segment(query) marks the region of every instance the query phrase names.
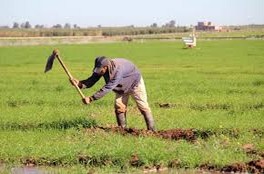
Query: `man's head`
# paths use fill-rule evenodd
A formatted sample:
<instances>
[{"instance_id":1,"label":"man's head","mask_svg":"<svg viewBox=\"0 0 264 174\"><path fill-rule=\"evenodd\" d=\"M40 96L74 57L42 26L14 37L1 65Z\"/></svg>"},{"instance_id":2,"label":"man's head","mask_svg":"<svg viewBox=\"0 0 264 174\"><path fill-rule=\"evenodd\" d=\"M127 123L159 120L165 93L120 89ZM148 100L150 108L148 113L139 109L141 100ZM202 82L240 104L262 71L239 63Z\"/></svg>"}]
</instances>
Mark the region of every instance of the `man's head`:
<instances>
[{"instance_id":1,"label":"man's head","mask_svg":"<svg viewBox=\"0 0 264 174\"><path fill-rule=\"evenodd\" d=\"M108 65L110 65L110 60L105 57L106 56L101 56L99 58L98 56L95 60L95 63L93 72L98 74L100 75L104 75L106 72L108 68Z\"/></svg>"}]
</instances>

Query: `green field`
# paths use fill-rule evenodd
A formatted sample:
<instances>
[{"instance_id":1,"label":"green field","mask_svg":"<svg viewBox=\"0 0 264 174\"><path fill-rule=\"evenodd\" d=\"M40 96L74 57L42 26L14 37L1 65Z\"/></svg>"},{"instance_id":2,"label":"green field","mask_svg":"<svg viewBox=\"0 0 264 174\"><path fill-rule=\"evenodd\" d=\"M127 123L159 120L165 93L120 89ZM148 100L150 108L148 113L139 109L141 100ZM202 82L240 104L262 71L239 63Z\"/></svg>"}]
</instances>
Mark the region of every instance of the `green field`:
<instances>
[{"instance_id":1,"label":"green field","mask_svg":"<svg viewBox=\"0 0 264 174\"><path fill-rule=\"evenodd\" d=\"M0 95L1 99L0 108L0 168L8 168L32 163L39 166L60 168L71 173L86 173L91 170L102 172L122 172L140 171L147 167L151 168L158 165L171 168L186 168L195 169L204 164L209 164L220 167L238 162L244 162L262 158L259 154L264 152L264 40L215 40L213 41L198 41L198 47L193 49L184 49L181 42L164 41L137 43L124 43L73 45L0 47ZM81 100L75 89L71 86L59 63L55 60L52 72L43 73L47 58L55 47L60 50L62 58L75 78L86 79L91 73L96 56L102 55L127 58L134 62L142 72L146 85L149 103L152 109L158 130L163 130L177 128L187 129L191 128L202 131L213 132L207 139L200 137L194 142L183 140L174 141L153 137L137 137L130 135L124 136L120 134L90 128L96 126L106 127L116 124L114 113L114 93L110 94L88 106L82 104ZM134 102L130 99L128 114L128 126L134 128L145 129L145 124ZM104 84L102 79L93 88L84 90L85 95L90 96ZM242 147L247 144L251 144L255 153L246 153ZM131 165L132 156L138 156L138 162L136 166ZM160 107L160 104L169 104L169 108Z\"/></svg>"}]
</instances>

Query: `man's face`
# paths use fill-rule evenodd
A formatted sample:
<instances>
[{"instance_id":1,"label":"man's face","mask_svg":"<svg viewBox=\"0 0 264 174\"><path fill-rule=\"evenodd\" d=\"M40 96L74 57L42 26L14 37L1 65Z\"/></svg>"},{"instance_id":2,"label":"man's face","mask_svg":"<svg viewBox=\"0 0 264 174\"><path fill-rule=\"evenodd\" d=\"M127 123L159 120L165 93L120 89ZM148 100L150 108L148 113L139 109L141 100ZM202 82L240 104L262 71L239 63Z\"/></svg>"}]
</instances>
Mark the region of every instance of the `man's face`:
<instances>
[{"instance_id":1,"label":"man's face","mask_svg":"<svg viewBox=\"0 0 264 174\"><path fill-rule=\"evenodd\" d=\"M97 68L95 69L94 72L100 75L104 75L105 74L107 70L107 66L103 66L105 67Z\"/></svg>"}]
</instances>

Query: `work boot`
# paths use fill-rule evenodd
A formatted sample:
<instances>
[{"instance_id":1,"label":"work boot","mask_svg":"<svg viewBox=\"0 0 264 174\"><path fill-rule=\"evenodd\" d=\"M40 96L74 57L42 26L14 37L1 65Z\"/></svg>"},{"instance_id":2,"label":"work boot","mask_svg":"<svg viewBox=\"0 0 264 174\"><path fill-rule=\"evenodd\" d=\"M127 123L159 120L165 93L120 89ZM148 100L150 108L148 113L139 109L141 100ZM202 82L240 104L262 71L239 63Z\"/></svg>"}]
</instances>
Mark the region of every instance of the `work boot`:
<instances>
[{"instance_id":1,"label":"work boot","mask_svg":"<svg viewBox=\"0 0 264 174\"><path fill-rule=\"evenodd\" d=\"M126 114L124 113L116 113L116 117L118 125L119 126L122 128L125 128L126 126Z\"/></svg>"},{"instance_id":2,"label":"work boot","mask_svg":"<svg viewBox=\"0 0 264 174\"><path fill-rule=\"evenodd\" d=\"M151 112L149 112L141 111L142 115L143 114L147 127L148 130L155 132L154 120Z\"/></svg>"}]
</instances>

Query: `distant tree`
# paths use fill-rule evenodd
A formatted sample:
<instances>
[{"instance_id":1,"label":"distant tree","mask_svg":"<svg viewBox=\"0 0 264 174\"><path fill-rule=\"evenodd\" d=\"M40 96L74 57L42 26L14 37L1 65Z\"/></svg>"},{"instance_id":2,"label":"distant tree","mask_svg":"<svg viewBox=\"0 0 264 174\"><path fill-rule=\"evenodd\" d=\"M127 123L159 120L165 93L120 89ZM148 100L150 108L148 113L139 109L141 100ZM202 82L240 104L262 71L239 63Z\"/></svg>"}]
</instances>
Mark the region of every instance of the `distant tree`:
<instances>
[{"instance_id":1,"label":"distant tree","mask_svg":"<svg viewBox=\"0 0 264 174\"><path fill-rule=\"evenodd\" d=\"M170 21L161 27L170 28L175 27L176 22L173 20Z\"/></svg>"},{"instance_id":2,"label":"distant tree","mask_svg":"<svg viewBox=\"0 0 264 174\"><path fill-rule=\"evenodd\" d=\"M14 21L12 29L13 28L19 28L19 23L15 22Z\"/></svg>"},{"instance_id":3,"label":"distant tree","mask_svg":"<svg viewBox=\"0 0 264 174\"><path fill-rule=\"evenodd\" d=\"M37 29L41 29L44 28L44 25L40 25L39 24L35 25L36 30Z\"/></svg>"},{"instance_id":4,"label":"distant tree","mask_svg":"<svg viewBox=\"0 0 264 174\"><path fill-rule=\"evenodd\" d=\"M62 25L61 24L57 24L52 27L53 28L62 28Z\"/></svg>"},{"instance_id":5,"label":"distant tree","mask_svg":"<svg viewBox=\"0 0 264 174\"><path fill-rule=\"evenodd\" d=\"M8 29L10 27L8 26L0 26L0 28L4 29Z\"/></svg>"},{"instance_id":6,"label":"distant tree","mask_svg":"<svg viewBox=\"0 0 264 174\"><path fill-rule=\"evenodd\" d=\"M71 27L72 26L68 23L65 23L64 28L66 29L70 29Z\"/></svg>"},{"instance_id":7,"label":"distant tree","mask_svg":"<svg viewBox=\"0 0 264 174\"><path fill-rule=\"evenodd\" d=\"M76 24L74 24L73 27L75 29L79 29L80 27Z\"/></svg>"},{"instance_id":8,"label":"distant tree","mask_svg":"<svg viewBox=\"0 0 264 174\"><path fill-rule=\"evenodd\" d=\"M20 27L23 28L27 29L31 28L31 24L27 21L26 22L21 24Z\"/></svg>"},{"instance_id":9,"label":"distant tree","mask_svg":"<svg viewBox=\"0 0 264 174\"><path fill-rule=\"evenodd\" d=\"M176 22L173 20L172 19L169 23L169 27L175 27Z\"/></svg>"},{"instance_id":10,"label":"distant tree","mask_svg":"<svg viewBox=\"0 0 264 174\"><path fill-rule=\"evenodd\" d=\"M158 27L157 23L153 23L153 25L152 23L150 27L157 28Z\"/></svg>"},{"instance_id":11,"label":"distant tree","mask_svg":"<svg viewBox=\"0 0 264 174\"><path fill-rule=\"evenodd\" d=\"M27 22L26 20L25 27L27 29L31 28L31 25L28 20Z\"/></svg>"},{"instance_id":12,"label":"distant tree","mask_svg":"<svg viewBox=\"0 0 264 174\"><path fill-rule=\"evenodd\" d=\"M100 28L103 26L99 25L96 27Z\"/></svg>"}]
</instances>

